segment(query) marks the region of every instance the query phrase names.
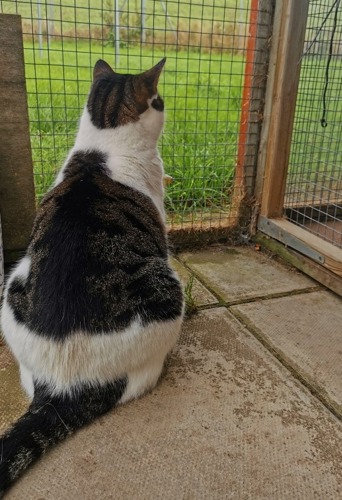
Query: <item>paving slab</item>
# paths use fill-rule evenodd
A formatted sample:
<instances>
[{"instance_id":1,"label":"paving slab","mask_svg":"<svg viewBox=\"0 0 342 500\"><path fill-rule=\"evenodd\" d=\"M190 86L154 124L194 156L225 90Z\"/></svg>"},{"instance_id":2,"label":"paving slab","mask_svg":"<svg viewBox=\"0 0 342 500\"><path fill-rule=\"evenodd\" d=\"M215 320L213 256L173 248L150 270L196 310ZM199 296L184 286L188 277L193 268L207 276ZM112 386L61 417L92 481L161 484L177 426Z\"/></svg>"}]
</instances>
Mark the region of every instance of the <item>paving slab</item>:
<instances>
[{"instance_id":1,"label":"paving slab","mask_svg":"<svg viewBox=\"0 0 342 500\"><path fill-rule=\"evenodd\" d=\"M252 299L293 292L317 286L314 281L293 269L283 265L264 254L251 248L230 248L222 246L220 247L196 252L180 254L180 258L201 280L205 285L227 303L235 303Z\"/></svg>"},{"instance_id":2,"label":"paving slab","mask_svg":"<svg viewBox=\"0 0 342 500\"><path fill-rule=\"evenodd\" d=\"M191 294L197 307L216 304L218 303L218 299L201 284L190 272L183 264L174 258L171 261L172 266L177 272L182 282L184 288L186 287L192 276L192 287Z\"/></svg>"},{"instance_id":3,"label":"paving slab","mask_svg":"<svg viewBox=\"0 0 342 500\"><path fill-rule=\"evenodd\" d=\"M286 363L291 365L295 371L315 389L320 396L342 416L342 299L327 291L319 291L311 293L233 306L231 309L275 350Z\"/></svg>"},{"instance_id":4,"label":"paving slab","mask_svg":"<svg viewBox=\"0 0 342 500\"><path fill-rule=\"evenodd\" d=\"M114 410L87 428L83 429L50 452L28 472L8 493L6 500L66 500L72 498L92 499L186 500L231 498L239 500L256 499L341 499L342 469L342 432L340 422L315 398L224 308L215 308L202 311L185 323L180 341L169 360L166 373L155 390L141 399Z\"/></svg>"}]
</instances>

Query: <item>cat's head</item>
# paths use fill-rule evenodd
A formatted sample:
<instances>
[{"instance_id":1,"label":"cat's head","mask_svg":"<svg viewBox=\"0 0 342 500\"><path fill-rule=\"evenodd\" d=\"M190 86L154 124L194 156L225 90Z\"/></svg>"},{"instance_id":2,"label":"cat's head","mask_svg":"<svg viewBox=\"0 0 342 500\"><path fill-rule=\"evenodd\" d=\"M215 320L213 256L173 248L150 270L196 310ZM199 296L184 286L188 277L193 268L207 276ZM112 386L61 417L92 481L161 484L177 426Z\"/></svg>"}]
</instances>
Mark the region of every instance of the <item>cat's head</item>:
<instances>
[{"instance_id":1,"label":"cat's head","mask_svg":"<svg viewBox=\"0 0 342 500\"><path fill-rule=\"evenodd\" d=\"M103 129L115 128L139 121L145 129L158 138L163 126L164 116L164 103L157 90L158 81L166 60L164 57L157 65L141 74L136 75L115 73L105 61L99 60L94 67L93 76L93 84L89 96L87 106L92 123L98 128Z\"/></svg>"}]
</instances>

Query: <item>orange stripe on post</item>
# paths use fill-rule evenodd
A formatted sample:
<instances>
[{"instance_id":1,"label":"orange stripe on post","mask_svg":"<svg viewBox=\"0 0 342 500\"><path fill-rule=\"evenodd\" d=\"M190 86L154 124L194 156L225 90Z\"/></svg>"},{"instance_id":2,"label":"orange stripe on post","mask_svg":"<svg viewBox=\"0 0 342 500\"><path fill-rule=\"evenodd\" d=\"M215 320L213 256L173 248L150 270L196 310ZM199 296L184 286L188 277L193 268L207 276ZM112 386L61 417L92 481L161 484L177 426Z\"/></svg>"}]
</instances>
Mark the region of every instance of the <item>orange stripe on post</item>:
<instances>
[{"instance_id":1,"label":"orange stripe on post","mask_svg":"<svg viewBox=\"0 0 342 500\"><path fill-rule=\"evenodd\" d=\"M246 151L246 145L248 130L251 101L252 84L256 42L257 32L258 8L259 0L252 0L249 25L249 36L247 46L247 52L244 77L244 83L242 99L241 114L237 161L235 179L235 192L240 200L244 197L244 162Z\"/></svg>"}]
</instances>

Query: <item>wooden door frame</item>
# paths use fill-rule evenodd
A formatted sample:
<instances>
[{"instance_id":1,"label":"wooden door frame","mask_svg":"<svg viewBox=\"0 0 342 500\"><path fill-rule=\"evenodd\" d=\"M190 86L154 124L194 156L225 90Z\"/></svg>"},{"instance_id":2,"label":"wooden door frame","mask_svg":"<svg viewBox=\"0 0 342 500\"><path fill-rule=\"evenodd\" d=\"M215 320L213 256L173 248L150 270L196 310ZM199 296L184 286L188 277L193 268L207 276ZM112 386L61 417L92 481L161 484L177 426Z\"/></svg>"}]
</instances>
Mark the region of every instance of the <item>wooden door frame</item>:
<instances>
[{"instance_id":1,"label":"wooden door frame","mask_svg":"<svg viewBox=\"0 0 342 500\"><path fill-rule=\"evenodd\" d=\"M303 51L309 0L277 0L275 11L268 81L267 85L263 126L260 139L255 196L259 214L257 225L253 232L258 231L257 239L279 253L281 246L277 241L285 245L285 251L281 251L282 256L325 285L342 295L342 250L289 221L284 216L284 200L298 85L300 74L300 62Z\"/></svg>"}]
</instances>

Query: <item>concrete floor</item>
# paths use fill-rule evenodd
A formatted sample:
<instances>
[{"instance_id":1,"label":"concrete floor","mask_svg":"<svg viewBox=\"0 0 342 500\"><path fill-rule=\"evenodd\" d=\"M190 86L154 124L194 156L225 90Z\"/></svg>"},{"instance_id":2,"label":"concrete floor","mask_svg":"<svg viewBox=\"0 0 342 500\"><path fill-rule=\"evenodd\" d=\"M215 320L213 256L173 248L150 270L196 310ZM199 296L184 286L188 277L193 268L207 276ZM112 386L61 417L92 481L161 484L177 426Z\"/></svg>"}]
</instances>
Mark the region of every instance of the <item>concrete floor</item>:
<instances>
[{"instance_id":1,"label":"concrete floor","mask_svg":"<svg viewBox=\"0 0 342 500\"><path fill-rule=\"evenodd\" d=\"M229 248L220 246L204 251L182 254L176 265L185 283L192 272L195 276L192 292L198 312L185 322L179 343L170 357L165 375L156 389L145 397L113 411L57 447L27 472L5 497L9 500L112 499L172 500L223 499L342 499L342 315L341 300L303 275L260 252L247 248ZM18 384L17 370L7 351L3 347L0 353L0 397L1 405L0 428L4 428L24 410L26 403Z\"/></svg>"}]
</instances>

